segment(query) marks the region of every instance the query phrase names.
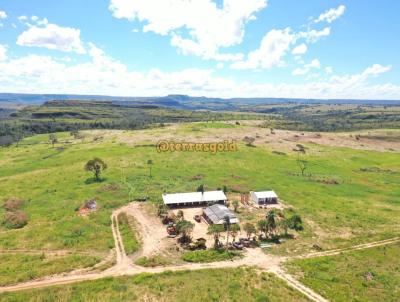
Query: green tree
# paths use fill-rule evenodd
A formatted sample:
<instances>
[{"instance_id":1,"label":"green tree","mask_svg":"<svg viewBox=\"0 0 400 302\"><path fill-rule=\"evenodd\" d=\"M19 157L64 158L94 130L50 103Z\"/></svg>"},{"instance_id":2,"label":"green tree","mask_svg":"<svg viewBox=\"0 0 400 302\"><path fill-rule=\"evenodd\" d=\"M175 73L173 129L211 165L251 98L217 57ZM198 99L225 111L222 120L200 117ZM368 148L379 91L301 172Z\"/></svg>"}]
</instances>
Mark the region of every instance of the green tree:
<instances>
[{"instance_id":1,"label":"green tree","mask_svg":"<svg viewBox=\"0 0 400 302\"><path fill-rule=\"evenodd\" d=\"M150 158L147 162L147 164L149 168L149 176L151 179L152 175L152 170L153 162Z\"/></svg>"},{"instance_id":2,"label":"green tree","mask_svg":"<svg viewBox=\"0 0 400 302\"><path fill-rule=\"evenodd\" d=\"M237 236L241 229L240 230L240 225L238 224L232 224L230 227L230 235L231 235L233 239L233 243L234 242Z\"/></svg>"},{"instance_id":3,"label":"green tree","mask_svg":"<svg viewBox=\"0 0 400 302\"><path fill-rule=\"evenodd\" d=\"M94 177L96 181L100 181L100 177L102 172L107 169L107 165L104 161L99 158L95 158L93 159L88 161L84 167L86 171L90 171L94 173Z\"/></svg>"},{"instance_id":4,"label":"green tree","mask_svg":"<svg viewBox=\"0 0 400 302\"><path fill-rule=\"evenodd\" d=\"M251 223L247 222L244 226L243 228L247 235L248 239L250 239L251 235L256 233L256 229L254 225Z\"/></svg>"},{"instance_id":5,"label":"green tree","mask_svg":"<svg viewBox=\"0 0 400 302\"><path fill-rule=\"evenodd\" d=\"M290 216L289 222L288 224L290 229L293 229L297 231L302 231L303 229L303 223L301 217L297 214L296 214L291 217Z\"/></svg>"},{"instance_id":6,"label":"green tree","mask_svg":"<svg viewBox=\"0 0 400 302\"><path fill-rule=\"evenodd\" d=\"M168 214L168 208L165 204L161 203L163 204L159 204L158 208L157 215L160 217L164 216Z\"/></svg>"},{"instance_id":7,"label":"green tree","mask_svg":"<svg viewBox=\"0 0 400 302\"><path fill-rule=\"evenodd\" d=\"M182 210L178 210L177 214L177 218L180 220L183 220L184 218L184 212Z\"/></svg>"},{"instance_id":8,"label":"green tree","mask_svg":"<svg viewBox=\"0 0 400 302\"><path fill-rule=\"evenodd\" d=\"M183 242L187 242L191 240L191 237L190 237L192 230L193 232L194 225L192 222L185 220L180 220L176 225L176 229L178 232L178 233L182 234L182 240Z\"/></svg>"},{"instance_id":9,"label":"green tree","mask_svg":"<svg viewBox=\"0 0 400 302\"><path fill-rule=\"evenodd\" d=\"M50 135L49 133L49 140L52 145L53 149L54 147L54 146L58 141L58 140L55 134L51 133Z\"/></svg>"},{"instance_id":10,"label":"green tree","mask_svg":"<svg viewBox=\"0 0 400 302\"><path fill-rule=\"evenodd\" d=\"M208 234L210 234L214 236L214 249L218 249L220 245L220 235L224 230L224 226L222 225L212 224L208 226Z\"/></svg>"},{"instance_id":11,"label":"green tree","mask_svg":"<svg viewBox=\"0 0 400 302\"><path fill-rule=\"evenodd\" d=\"M204 185L202 184L198 186L197 191L197 192L201 192L203 195L205 190L204 188Z\"/></svg>"},{"instance_id":12,"label":"green tree","mask_svg":"<svg viewBox=\"0 0 400 302\"><path fill-rule=\"evenodd\" d=\"M268 229L267 225L267 221L264 219L261 220L257 222L258 229L260 233L260 236L263 232L266 236L267 232L267 228Z\"/></svg>"},{"instance_id":13,"label":"green tree","mask_svg":"<svg viewBox=\"0 0 400 302\"><path fill-rule=\"evenodd\" d=\"M276 215L275 211L271 211L267 214L266 218L267 226L267 233L271 235L275 232L276 228L277 228Z\"/></svg>"}]
</instances>

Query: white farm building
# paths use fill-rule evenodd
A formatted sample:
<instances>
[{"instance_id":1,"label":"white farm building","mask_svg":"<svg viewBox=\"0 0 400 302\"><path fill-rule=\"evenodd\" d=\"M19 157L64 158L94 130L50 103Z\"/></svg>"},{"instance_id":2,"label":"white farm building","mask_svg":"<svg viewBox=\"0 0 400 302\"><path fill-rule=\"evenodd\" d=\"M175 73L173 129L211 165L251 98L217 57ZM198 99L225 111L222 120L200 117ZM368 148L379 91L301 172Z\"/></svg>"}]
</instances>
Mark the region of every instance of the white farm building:
<instances>
[{"instance_id":1,"label":"white farm building","mask_svg":"<svg viewBox=\"0 0 400 302\"><path fill-rule=\"evenodd\" d=\"M206 206L218 203L221 204L226 204L227 198L223 191L206 191L204 192L177 193L173 194L163 194L162 196L164 204L170 207L183 206Z\"/></svg>"},{"instance_id":2,"label":"white farm building","mask_svg":"<svg viewBox=\"0 0 400 302\"><path fill-rule=\"evenodd\" d=\"M250 193L250 197L253 202L259 205L277 204L278 202L278 198L277 194L273 191L265 191L255 192L251 191Z\"/></svg>"}]
</instances>

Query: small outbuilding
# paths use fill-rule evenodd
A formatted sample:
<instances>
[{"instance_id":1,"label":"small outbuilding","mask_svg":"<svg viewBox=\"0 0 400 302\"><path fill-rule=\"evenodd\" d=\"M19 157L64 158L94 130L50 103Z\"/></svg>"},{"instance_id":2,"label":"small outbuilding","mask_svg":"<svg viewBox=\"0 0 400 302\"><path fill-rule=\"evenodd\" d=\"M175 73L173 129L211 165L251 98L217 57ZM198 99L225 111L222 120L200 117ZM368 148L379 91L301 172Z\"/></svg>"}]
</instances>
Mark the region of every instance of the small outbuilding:
<instances>
[{"instance_id":1,"label":"small outbuilding","mask_svg":"<svg viewBox=\"0 0 400 302\"><path fill-rule=\"evenodd\" d=\"M265 191L255 192L251 191L250 193L250 197L252 201L258 205L264 205L273 204L277 204L278 202L278 198L277 194L273 191Z\"/></svg>"},{"instance_id":2,"label":"small outbuilding","mask_svg":"<svg viewBox=\"0 0 400 302\"><path fill-rule=\"evenodd\" d=\"M227 198L223 191L206 191L204 192L177 193L173 194L163 194L162 196L164 204L170 207L185 206L206 206L214 204L226 204Z\"/></svg>"},{"instance_id":3,"label":"small outbuilding","mask_svg":"<svg viewBox=\"0 0 400 302\"><path fill-rule=\"evenodd\" d=\"M230 223L233 224L239 223L239 219L236 216L234 212L229 209L224 205L219 204L215 204L213 205L208 207L203 210L203 215L206 221L210 224L224 224L225 222L225 218L227 215L230 219Z\"/></svg>"}]
</instances>

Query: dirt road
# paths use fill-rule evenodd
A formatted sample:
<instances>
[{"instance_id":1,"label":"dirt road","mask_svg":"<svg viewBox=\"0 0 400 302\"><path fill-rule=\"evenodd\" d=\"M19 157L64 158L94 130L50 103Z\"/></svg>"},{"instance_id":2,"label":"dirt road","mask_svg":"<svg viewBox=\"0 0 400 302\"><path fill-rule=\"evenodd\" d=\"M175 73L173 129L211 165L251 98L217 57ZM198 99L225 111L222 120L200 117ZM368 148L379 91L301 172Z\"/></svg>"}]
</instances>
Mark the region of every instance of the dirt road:
<instances>
[{"instance_id":1,"label":"dirt road","mask_svg":"<svg viewBox=\"0 0 400 302\"><path fill-rule=\"evenodd\" d=\"M286 282L291 286L301 292L311 300L318 302L327 302L327 300L309 288L302 284L282 268L282 263L288 260L294 259L318 257L336 255L342 253L396 243L400 241L400 237L358 245L352 247L308 254L290 258L268 255L258 248L252 249L247 249L243 258L238 260L207 263L190 263L181 265L146 268L133 264L131 260L126 254L121 235L118 226L118 214L123 212L133 216L136 220L141 230L142 249L139 255L144 255L149 256L162 249L163 240L166 236L165 230L159 220L145 213L141 204L137 203L132 203L115 211L111 216L111 227L115 245L116 264L112 267L102 272L75 272L67 274L46 277L39 280L30 281L10 286L0 287L0 293L47 287L50 286L67 284L110 277L114 277L126 275L134 275L142 273L160 273L166 271L195 270L214 268L234 268L242 266L253 266L265 271L271 272Z\"/></svg>"}]
</instances>

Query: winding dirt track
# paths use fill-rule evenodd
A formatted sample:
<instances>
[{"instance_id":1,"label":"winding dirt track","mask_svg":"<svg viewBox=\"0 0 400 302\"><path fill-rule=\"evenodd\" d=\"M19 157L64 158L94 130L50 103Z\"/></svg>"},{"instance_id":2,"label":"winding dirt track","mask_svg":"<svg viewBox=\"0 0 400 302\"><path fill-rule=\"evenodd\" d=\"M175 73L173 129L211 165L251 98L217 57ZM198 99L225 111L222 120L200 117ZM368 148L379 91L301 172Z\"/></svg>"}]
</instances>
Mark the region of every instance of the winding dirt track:
<instances>
[{"instance_id":1,"label":"winding dirt track","mask_svg":"<svg viewBox=\"0 0 400 302\"><path fill-rule=\"evenodd\" d=\"M47 287L50 286L61 285L110 277L114 277L128 275L134 275L142 273L160 273L166 271L197 270L211 268L234 268L242 266L252 266L273 273L313 301L320 302L326 302L329 301L301 283L283 269L281 264L286 261L292 259L310 258L337 255L341 253L370 248L385 245L392 244L400 241L400 237L358 245L348 248L306 254L301 256L288 258L264 254L261 249L248 249L242 259L233 261L226 261L210 263L193 263L182 265L148 268L143 267L133 264L131 259L126 255L121 235L118 226L118 214L124 212L130 215L134 216L143 232L141 232L142 249L138 255L150 255L159 249L163 235L159 232L154 232L154 228L160 227L152 223L160 223L151 220L146 214L142 212L138 203L132 203L115 211L111 216L111 226L115 244L116 263L113 267L101 272L74 272L67 274L52 276L41 279L4 287L0 287L0 293Z\"/></svg>"}]
</instances>

